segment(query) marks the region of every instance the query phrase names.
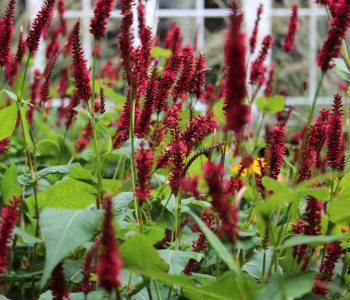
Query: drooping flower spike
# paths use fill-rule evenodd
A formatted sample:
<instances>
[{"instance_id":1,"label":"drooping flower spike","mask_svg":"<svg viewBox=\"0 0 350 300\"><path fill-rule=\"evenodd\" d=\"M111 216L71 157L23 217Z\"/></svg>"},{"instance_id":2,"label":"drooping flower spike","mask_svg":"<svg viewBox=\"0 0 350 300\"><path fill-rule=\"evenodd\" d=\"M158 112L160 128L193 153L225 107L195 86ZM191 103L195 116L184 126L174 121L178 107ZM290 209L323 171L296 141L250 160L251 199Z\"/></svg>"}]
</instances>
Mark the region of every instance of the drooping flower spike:
<instances>
[{"instance_id":1,"label":"drooping flower spike","mask_svg":"<svg viewBox=\"0 0 350 300\"><path fill-rule=\"evenodd\" d=\"M9 0L5 10L5 14L0 20L0 66L3 67L10 61L11 57L11 44L13 35L14 27L14 23L13 23L16 0Z\"/></svg>"},{"instance_id":2,"label":"drooping flower spike","mask_svg":"<svg viewBox=\"0 0 350 300\"><path fill-rule=\"evenodd\" d=\"M83 52L80 40L80 21L78 20L74 27L73 32L72 46L73 50L73 55L72 70L75 83L75 88L77 89L77 93L80 99L87 100L91 97L92 93L90 82L90 74L87 68L87 62L84 57L84 52Z\"/></svg>"},{"instance_id":3,"label":"drooping flower spike","mask_svg":"<svg viewBox=\"0 0 350 300\"><path fill-rule=\"evenodd\" d=\"M63 260L61 260L54 269L51 274L51 288L52 292L53 300L70 300L70 293L67 287L66 286L65 280L64 269L63 264L64 266Z\"/></svg>"},{"instance_id":4,"label":"drooping flower spike","mask_svg":"<svg viewBox=\"0 0 350 300\"><path fill-rule=\"evenodd\" d=\"M298 12L299 6L295 4L295 5L292 6L292 15L289 21L288 33L286 35L284 43L282 47L286 52L292 52L294 48L294 45L296 32L298 28Z\"/></svg>"},{"instance_id":5,"label":"drooping flower spike","mask_svg":"<svg viewBox=\"0 0 350 300\"><path fill-rule=\"evenodd\" d=\"M261 18L261 14L263 13L263 6L264 5L260 4L257 11L257 17L255 22L254 27L252 34L252 35L249 40L250 48L250 53L254 53L255 52L257 40L259 23Z\"/></svg>"},{"instance_id":6,"label":"drooping flower spike","mask_svg":"<svg viewBox=\"0 0 350 300\"><path fill-rule=\"evenodd\" d=\"M33 22L27 38L26 41L27 46L31 54L36 51L38 50L40 39L44 31L48 26L51 20L53 12L53 10L56 0L46 0L37 15Z\"/></svg>"}]
</instances>

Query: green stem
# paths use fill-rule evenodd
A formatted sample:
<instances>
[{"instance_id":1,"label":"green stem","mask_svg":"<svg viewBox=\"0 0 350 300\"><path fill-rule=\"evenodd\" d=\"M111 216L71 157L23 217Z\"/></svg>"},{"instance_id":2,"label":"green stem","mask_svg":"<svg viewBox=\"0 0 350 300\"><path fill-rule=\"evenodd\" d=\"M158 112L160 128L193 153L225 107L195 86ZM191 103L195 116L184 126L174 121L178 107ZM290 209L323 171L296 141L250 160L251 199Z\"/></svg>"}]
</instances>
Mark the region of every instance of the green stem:
<instances>
[{"instance_id":1,"label":"green stem","mask_svg":"<svg viewBox=\"0 0 350 300\"><path fill-rule=\"evenodd\" d=\"M154 279L153 282L156 292L158 299L158 300L162 300L162 297L161 297L159 288L157 280Z\"/></svg>"},{"instance_id":2,"label":"green stem","mask_svg":"<svg viewBox=\"0 0 350 300\"><path fill-rule=\"evenodd\" d=\"M177 199L176 199L174 212L175 214L175 225L174 223L175 229L175 236L176 234L175 241L175 250L179 250L180 246L180 240L181 222L181 204L182 192L181 188L180 188Z\"/></svg>"},{"instance_id":3,"label":"green stem","mask_svg":"<svg viewBox=\"0 0 350 300\"><path fill-rule=\"evenodd\" d=\"M149 297L150 300L153 300L152 293L151 291L149 281L147 285L146 286L146 287Z\"/></svg>"},{"instance_id":4,"label":"green stem","mask_svg":"<svg viewBox=\"0 0 350 300\"><path fill-rule=\"evenodd\" d=\"M20 93L18 97L20 100L19 99L19 104L20 104L22 99L23 93L24 84L25 82L28 69L30 57L31 57L31 52L28 56L27 62L26 63L24 75L23 79Z\"/></svg>"},{"instance_id":5,"label":"green stem","mask_svg":"<svg viewBox=\"0 0 350 300\"><path fill-rule=\"evenodd\" d=\"M97 170L98 184L96 202L97 209L100 209L101 199L103 188L101 172L101 166L100 155L98 152L98 144L96 131L95 114L94 101L95 103L95 82L96 68L97 54L98 40L95 40L94 51L93 67L92 72L92 86L91 107L91 122L93 134L94 148L95 148L96 156Z\"/></svg>"},{"instance_id":6,"label":"green stem","mask_svg":"<svg viewBox=\"0 0 350 300\"><path fill-rule=\"evenodd\" d=\"M296 176L298 176L300 168L301 159L303 151L305 147L306 139L308 135L309 129L310 124L313 119L313 116L317 100L322 84L324 78L325 72L322 72L319 77L318 81L317 86L313 100L313 101L309 117L308 118L305 133L303 139L302 146L300 150L300 154L298 158L298 160Z\"/></svg>"},{"instance_id":7,"label":"green stem","mask_svg":"<svg viewBox=\"0 0 350 300\"><path fill-rule=\"evenodd\" d=\"M163 207L161 213L158 218L157 223L156 221L156 225L158 225L164 213L165 209L169 202L172 194L171 192L166 203Z\"/></svg>"}]
</instances>

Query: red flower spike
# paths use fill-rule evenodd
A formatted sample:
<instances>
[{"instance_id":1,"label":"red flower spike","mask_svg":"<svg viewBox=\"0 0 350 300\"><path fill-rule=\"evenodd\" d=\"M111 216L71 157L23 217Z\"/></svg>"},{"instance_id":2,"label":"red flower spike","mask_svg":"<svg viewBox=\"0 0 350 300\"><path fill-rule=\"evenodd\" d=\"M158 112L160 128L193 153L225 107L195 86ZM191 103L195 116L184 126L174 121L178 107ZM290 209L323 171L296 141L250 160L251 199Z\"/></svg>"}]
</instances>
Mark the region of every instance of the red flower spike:
<instances>
[{"instance_id":1,"label":"red flower spike","mask_svg":"<svg viewBox=\"0 0 350 300\"><path fill-rule=\"evenodd\" d=\"M73 32L72 46L73 50L73 61L71 65L72 67L73 75L75 82L75 88L76 86L78 96L82 99L87 100L91 97L92 93L90 82L91 78L86 64L88 62L84 58L84 52L83 52L80 40L80 21L77 21L74 27Z\"/></svg>"},{"instance_id":2,"label":"red flower spike","mask_svg":"<svg viewBox=\"0 0 350 300\"><path fill-rule=\"evenodd\" d=\"M327 35L327 39L324 43L319 55L317 57L316 62L323 72L325 72L329 69L334 67L334 64L331 62L333 58L338 58L340 51L340 47L343 39L345 38L347 29L350 25L350 0L340 0L335 7L335 12L334 17L330 24L331 27L328 31Z\"/></svg>"},{"instance_id":3,"label":"red flower spike","mask_svg":"<svg viewBox=\"0 0 350 300\"><path fill-rule=\"evenodd\" d=\"M342 254L342 247L340 246L340 242L330 242L326 247L326 253L319 269L319 273L316 277L314 282L314 286L312 292L315 294L323 295L327 295L329 291L330 287L330 282L332 281L336 262L338 261Z\"/></svg>"},{"instance_id":4,"label":"red flower spike","mask_svg":"<svg viewBox=\"0 0 350 300\"><path fill-rule=\"evenodd\" d=\"M27 42L23 41L23 26L21 26L19 36L17 47L17 51L15 59L16 59L18 65L19 64L21 63L25 52L26 47L26 43Z\"/></svg>"},{"instance_id":5,"label":"red flower spike","mask_svg":"<svg viewBox=\"0 0 350 300\"><path fill-rule=\"evenodd\" d=\"M233 204L229 200L229 195L227 191L228 182L222 179L225 174L222 164L216 165L211 162L207 162L204 166L205 179L207 183L209 189L208 196L212 198L211 203L214 211L217 212L221 220L221 223L217 233L219 237L224 239L234 244L237 239L238 229L237 224L239 217L237 210Z\"/></svg>"},{"instance_id":6,"label":"red flower spike","mask_svg":"<svg viewBox=\"0 0 350 300\"><path fill-rule=\"evenodd\" d=\"M37 103L36 104L36 99L39 98L40 94L39 91L40 83L42 75L40 71L38 70L34 70L33 74L33 76L34 74L32 83L30 86L30 104L29 109L27 113L28 121L31 126L32 126L34 116Z\"/></svg>"},{"instance_id":7,"label":"red flower spike","mask_svg":"<svg viewBox=\"0 0 350 300\"><path fill-rule=\"evenodd\" d=\"M264 73L265 69L263 64L267 57L268 52L271 47L272 47L273 43L273 38L269 35L263 39L262 45L262 49L260 51L258 56L251 66L250 77L250 84L256 84L260 78L264 76Z\"/></svg>"},{"instance_id":8,"label":"red flower spike","mask_svg":"<svg viewBox=\"0 0 350 300\"><path fill-rule=\"evenodd\" d=\"M333 0L315 0L315 3L322 5L330 5L332 1Z\"/></svg>"},{"instance_id":9,"label":"red flower spike","mask_svg":"<svg viewBox=\"0 0 350 300\"><path fill-rule=\"evenodd\" d=\"M308 248L308 246L306 245L296 245L298 246L293 246L293 251L292 255L293 259L297 259L297 262L300 263L300 262L304 256ZM306 222L304 220L300 219L299 221L298 219L298 224L292 224L292 233L295 234L303 234L305 230L305 226Z\"/></svg>"},{"instance_id":10,"label":"red flower spike","mask_svg":"<svg viewBox=\"0 0 350 300\"><path fill-rule=\"evenodd\" d=\"M252 35L249 40L250 48L250 52L253 53L254 53L256 46L257 38L258 34L258 30L259 24L261 17L262 12L263 14L263 6L261 3L257 11L257 18L255 22L254 28L252 34Z\"/></svg>"},{"instance_id":11,"label":"red flower spike","mask_svg":"<svg viewBox=\"0 0 350 300\"><path fill-rule=\"evenodd\" d=\"M149 131L150 126L152 117L152 114L154 110L157 93L158 81L158 61L155 61L151 68L151 73L148 80L149 80L148 86L145 97L145 101L143 107L136 131L138 137L143 138Z\"/></svg>"},{"instance_id":12,"label":"red flower spike","mask_svg":"<svg viewBox=\"0 0 350 300\"><path fill-rule=\"evenodd\" d=\"M202 99L204 95L205 74L205 65L206 63L205 56L201 54L200 54L196 57L195 62L194 73L190 83L189 86L190 93L194 94L198 100Z\"/></svg>"},{"instance_id":13,"label":"red flower spike","mask_svg":"<svg viewBox=\"0 0 350 300\"><path fill-rule=\"evenodd\" d=\"M290 114L293 107L291 107L283 121L281 121L279 125L274 126L270 133L269 145L267 147L265 151L265 158L267 162L267 171L269 176L274 179L277 180L280 173L280 169L284 164L283 160L283 156L285 152L285 138L286 134L285 127Z\"/></svg>"},{"instance_id":14,"label":"red flower spike","mask_svg":"<svg viewBox=\"0 0 350 300\"><path fill-rule=\"evenodd\" d=\"M151 193L152 188L147 185L149 181L151 176L151 170L154 158L152 150L148 148L145 148L145 144L143 139L140 144L140 149L136 152L134 156L136 164L137 174L137 180L135 190L135 196L139 199L140 205L147 200Z\"/></svg>"},{"instance_id":15,"label":"red flower spike","mask_svg":"<svg viewBox=\"0 0 350 300\"><path fill-rule=\"evenodd\" d=\"M31 53L32 53L38 50L38 49L40 38L44 31L48 26L51 20L53 12L53 10L56 0L46 0L37 15L33 22L26 41L27 46L30 52Z\"/></svg>"},{"instance_id":16,"label":"red flower spike","mask_svg":"<svg viewBox=\"0 0 350 300\"><path fill-rule=\"evenodd\" d=\"M320 235L322 234L322 230L321 221L323 209L323 205L321 201L313 197L309 196L307 205L306 210L304 214L306 223L305 225L304 232L305 235L310 235L315 236Z\"/></svg>"},{"instance_id":17,"label":"red flower spike","mask_svg":"<svg viewBox=\"0 0 350 300\"><path fill-rule=\"evenodd\" d=\"M76 121L76 116L78 112L77 112L74 108L78 106L80 102L80 100L77 94L76 90L74 90L73 93L72 97L71 97L69 106L67 108L67 113L66 111L67 117L66 126L66 130L68 130L71 125Z\"/></svg>"},{"instance_id":18,"label":"red flower spike","mask_svg":"<svg viewBox=\"0 0 350 300\"><path fill-rule=\"evenodd\" d=\"M326 139L327 147L327 152L325 157L326 161L326 165L331 167L334 170L339 170L340 172L341 166L341 161L343 153L342 148L343 121L342 98L338 93L334 97L334 102L332 112L330 115L328 124L327 129L327 141Z\"/></svg>"},{"instance_id":19,"label":"red flower spike","mask_svg":"<svg viewBox=\"0 0 350 300\"><path fill-rule=\"evenodd\" d=\"M52 60L55 54L59 49L60 48L60 44L58 40L59 35L61 34L61 30L60 27L55 27L52 34L50 43L47 45L46 50L46 57L48 60Z\"/></svg>"},{"instance_id":20,"label":"red flower spike","mask_svg":"<svg viewBox=\"0 0 350 300\"><path fill-rule=\"evenodd\" d=\"M122 65L125 71L123 75L127 81L130 86L132 83L132 53L134 52L133 41L134 37L131 31L131 27L133 23L132 0L120 0L121 6L120 8L123 18L121 24L121 32L118 37L120 50L121 52L120 57L122 61Z\"/></svg>"},{"instance_id":21,"label":"red flower spike","mask_svg":"<svg viewBox=\"0 0 350 300\"><path fill-rule=\"evenodd\" d=\"M95 257L95 255L102 240L102 237L98 237L95 241L92 246L89 250L83 264L82 271L83 278L81 284L80 288L82 292L86 295L95 289L96 283L90 281L91 274L93 273L94 266L93 262Z\"/></svg>"},{"instance_id":22,"label":"red flower spike","mask_svg":"<svg viewBox=\"0 0 350 300\"><path fill-rule=\"evenodd\" d=\"M69 68L67 65L62 71L61 77L59 82L57 86L57 91L61 96L63 99L65 95L69 85L68 79L69 77Z\"/></svg>"},{"instance_id":23,"label":"red flower spike","mask_svg":"<svg viewBox=\"0 0 350 300\"><path fill-rule=\"evenodd\" d=\"M106 19L110 18L112 10L113 10L115 4L115 0L96 0L95 3L94 16L91 21L90 26L90 31L94 36L96 40L98 40L102 37L105 37L105 33L107 28L107 24Z\"/></svg>"},{"instance_id":24,"label":"red flower spike","mask_svg":"<svg viewBox=\"0 0 350 300\"><path fill-rule=\"evenodd\" d=\"M21 197L19 198L13 195L13 200L11 200L9 205L7 205L1 209L0 233L0 274L6 273L8 262L8 256L11 250L11 245L10 241L12 237L12 232L15 227L15 223L19 220L20 205L23 201Z\"/></svg>"},{"instance_id":25,"label":"red flower spike","mask_svg":"<svg viewBox=\"0 0 350 300\"><path fill-rule=\"evenodd\" d=\"M292 14L290 19L289 22L288 32L285 38L285 39L284 43L282 47L285 51L290 53L294 49L294 45L296 32L298 28L298 12L299 6L295 4L295 5L292 6Z\"/></svg>"},{"instance_id":26,"label":"red flower spike","mask_svg":"<svg viewBox=\"0 0 350 300\"><path fill-rule=\"evenodd\" d=\"M121 286L121 277L122 261L119 255L118 250L118 246L115 234L113 223L114 216L113 211L113 205L111 196L107 196L105 199L105 213L102 230L102 240L101 242L102 250L99 255L98 260L97 274L99 287L106 289L110 294L114 288Z\"/></svg>"},{"instance_id":27,"label":"red flower spike","mask_svg":"<svg viewBox=\"0 0 350 300\"><path fill-rule=\"evenodd\" d=\"M180 67L181 61L181 56L180 56L176 53L170 57L170 58L165 68L159 84L159 88L157 93L157 97L155 103L155 110L158 114L162 111L167 111L168 109L168 100L169 92L174 83L176 79L177 74Z\"/></svg>"},{"instance_id":28,"label":"red flower spike","mask_svg":"<svg viewBox=\"0 0 350 300\"><path fill-rule=\"evenodd\" d=\"M49 102L50 88L50 84L53 71L56 63L59 56L65 48L65 46L64 46L55 54L50 65L50 66L46 72L44 81L41 88L40 96L40 100L41 106L45 106L44 105L48 100Z\"/></svg>"},{"instance_id":29,"label":"red flower spike","mask_svg":"<svg viewBox=\"0 0 350 300\"><path fill-rule=\"evenodd\" d=\"M59 17L60 21L60 30L62 35L65 36L67 35L67 21L64 17L64 13L66 12L65 0L58 0L57 7Z\"/></svg>"},{"instance_id":30,"label":"red flower spike","mask_svg":"<svg viewBox=\"0 0 350 300\"><path fill-rule=\"evenodd\" d=\"M129 86L127 86L126 99L118 124L118 128L114 137L113 136L113 140L117 137L118 137L114 145L115 148L119 148L129 137L129 133L130 115L130 97Z\"/></svg>"},{"instance_id":31,"label":"red flower spike","mask_svg":"<svg viewBox=\"0 0 350 300\"><path fill-rule=\"evenodd\" d=\"M5 10L5 14L0 20L0 66L3 67L10 61L11 57L11 44L13 35L14 25L13 21L14 17L15 8L16 0L9 0Z\"/></svg>"},{"instance_id":32,"label":"red flower spike","mask_svg":"<svg viewBox=\"0 0 350 300\"><path fill-rule=\"evenodd\" d=\"M164 48L166 49L170 49L172 52L174 54L178 52L181 52L182 46L182 33L180 27L176 26L176 23L174 22L171 23L171 28L166 34L166 36L164 42Z\"/></svg>"},{"instance_id":33,"label":"red flower spike","mask_svg":"<svg viewBox=\"0 0 350 300\"><path fill-rule=\"evenodd\" d=\"M172 92L174 102L177 102L177 99L182 98L183 94L188 91L189 85L192 77L193 71L193 65L194 57L193 52L191 48L191 46L187 45L182 51L181 61L182 63L182 67L181 74Z\"/></svg>"},{"instance_id":34,"label":"red flower spike","mask_svg":"<svg viewBox=\"0 0 350 300\"><path fill-rule=\"evenodd\" d=\"M274 84L275 75L276 71L276 65L273 63L272 63L269 70L269 75L268 79L266 83L266 87L264 93L265 96L269 98L271 95L273 90Z\"/></svg>"},{"instance_id":35,"label":"red flower spike","mask_svg":"<svg viewBox=\"0 0 350 300\"><path fill-rule=\"evenodd\" d=\"M9 138L6 138L0 141L0 161L2 157L2 155L5 151L9 151L10 147L10 142L11 142Z\"/></svg>"},{"instance_id":36,"label":"red flower spike","mask_svg":"<svg viewBox=\"0 0 350 300\"><path fill-rule=\"evenodd\" d=\"M106 102L104 90L102 82L102 81L101 79L100 88L100 113L103 114L106 112L105 104Z\"/></svg>"},{"instance_id":37,"label":"red flower spike","mask_svg":"<svg viewBox=\"0 0 350 300\"><path fill-rule=\"evenodd\" d=\"M182 186L182 190L191 194L196 198L199 199L201 195L201 192L197 189L199 181L199 177L196 175L194 175L193 178L182 178L180 182Z\"/></svg>"},{"instance_id":38,"label":"red flower spike","mask_svg":"<svg viewBox=\"0 0 350 300\"><path fill-rule=\"evenodd\" d=\"M64 270L63 265L63 261L62 261L58 263L58 264L54 269L51 274L51 288L52 292L53 300L70 300L70 295L69 291L66 286L65 281Z\"/></svg>"},{"instance_id":39,"label":"red flower spike","mask_svg":"<svg viewBox=\"0 0 350 300\"><path fill-rule=\"evenodd\" d=\"M13 55L11 55L10 61L6 64L4 72L4 76L7 83L8 82L11 87L15 87L15 79L17 78L18 70L18 65L16 59L17 58Z\"/></svg>"},{"instance_id":40,"label":"red flower spike","mask_svg":"<svg viewBox=\"0 0 350 300\"><path fill-rule=\"evenodd\" d=\"M82 137L78 139L75 145L76 152L79 153L85 149L90 142L92 137L93 137L93 133L90 121L86 126L82 133Z\"/></svg>"}]
</instances>

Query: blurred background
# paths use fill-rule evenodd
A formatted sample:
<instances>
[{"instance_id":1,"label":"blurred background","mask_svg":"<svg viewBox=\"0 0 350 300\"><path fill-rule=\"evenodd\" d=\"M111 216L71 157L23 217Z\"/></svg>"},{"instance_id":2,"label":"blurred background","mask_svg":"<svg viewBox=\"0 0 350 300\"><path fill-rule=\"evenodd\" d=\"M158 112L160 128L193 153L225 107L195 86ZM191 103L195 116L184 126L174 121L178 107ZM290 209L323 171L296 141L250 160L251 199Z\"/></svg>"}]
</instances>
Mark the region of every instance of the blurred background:
<instances>
[{"instance_id":1,"label":"blurred background","mask_svg":"<svg viewBox=\"0 0 350 300\"><path fill-rule=\"evenodd\" d=\"M303 88L303 81L307 82L306 100L311 103L315 90L319 69L314 61L326 37L329 26L325 9L316 5L313 0L238 0L239 4L245 13L245 19L244 28L249 39L255 22L257 8L261 2L264 6L264 12L260 23L257 50L259 50L262 38L267 34L271 34L275 41L268 63L274 62L278 64L283 60L284 62L279 74L278 89L280 93L288 94L287 104L305 105L305 96ZM227 26L229 10L227 0L147 0L147 23L154 28L154 35L158 35L162 46L166 32L174 21L181 28L183 35L183 44L198 44L198 51L206 55L207 66L213 70L208 73L208 82L215 82L217 74L223 61L224 31ZM68 21L70 31L79 16L83 24L82 36L83 46L88 59L91 58L93 38L89 32L90 19L93 14L94 0L65 0L67 8L65 16ZM118 53L118 36L121 17L118 8L120 4L117 0L112 17L108 22L108 30L107 37L102 41L101 54L102 59L106 58ZM288 28L288 22L293 4L299 4L299 27L296 37L295 50L290 54L286 54L281 48ZM16 13L16 33L21 25L27 26L42 4L44 0L20 0ZM321 92L320 105L330 104L333 96L337 90L340 79L333 71L328 73ZM37 55L35 60L36 68L44 67L44 55ZM2 15L8 1L0 0L0 11Z\"/></svg>"}]
</instances>

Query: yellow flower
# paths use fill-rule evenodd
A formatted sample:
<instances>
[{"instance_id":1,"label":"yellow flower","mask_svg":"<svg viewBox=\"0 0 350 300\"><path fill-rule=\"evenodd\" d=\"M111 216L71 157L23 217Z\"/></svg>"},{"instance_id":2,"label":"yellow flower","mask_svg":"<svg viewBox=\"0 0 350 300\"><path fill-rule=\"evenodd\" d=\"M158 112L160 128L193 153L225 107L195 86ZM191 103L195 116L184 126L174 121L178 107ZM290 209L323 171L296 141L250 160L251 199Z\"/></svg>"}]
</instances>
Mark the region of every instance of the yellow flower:
<instances>
[{"instance_id":1,"label":"yellow flower","mask_svg":"<svg viewBox=\"0 0 350 300\"><path fill-rule=\"evenodd\" d=\"M253 163L252 164L248 169L249 174L251 174L255 173L259 175L261 175L261 172L259 162L260 159L254 159ZM236 173L240 170L241 166L241 165L239 162L238 164L232 165L230 168L231 171ZM244 168L242 174L242 176L246 176L247 174L247 168ZM262 165L265 165L265 159L263 158L260 160L262 161Z\"/></svg>"},{"instance_id":2,"label":"yellow flower","mask_svg":"<svg viewBox=\"0 0 350 300\"><path fill-rule=\"evenodd\" d=\"M341 225L339 225L339 229L340 228L342 232L346 232L349 231L349 226Z\"/></svg>"}]
</instances>

